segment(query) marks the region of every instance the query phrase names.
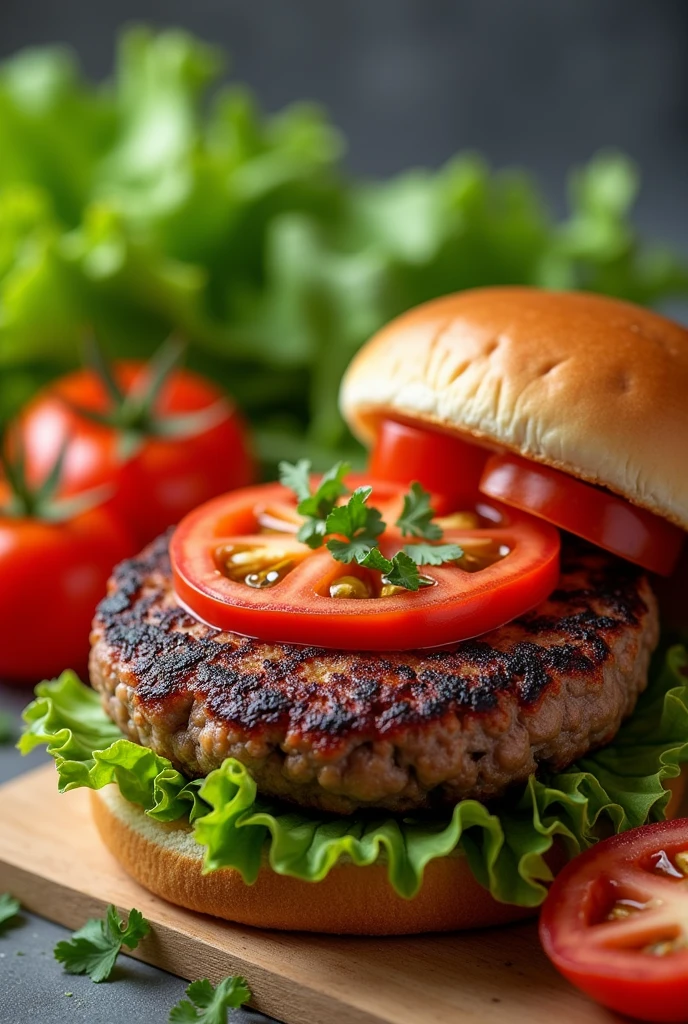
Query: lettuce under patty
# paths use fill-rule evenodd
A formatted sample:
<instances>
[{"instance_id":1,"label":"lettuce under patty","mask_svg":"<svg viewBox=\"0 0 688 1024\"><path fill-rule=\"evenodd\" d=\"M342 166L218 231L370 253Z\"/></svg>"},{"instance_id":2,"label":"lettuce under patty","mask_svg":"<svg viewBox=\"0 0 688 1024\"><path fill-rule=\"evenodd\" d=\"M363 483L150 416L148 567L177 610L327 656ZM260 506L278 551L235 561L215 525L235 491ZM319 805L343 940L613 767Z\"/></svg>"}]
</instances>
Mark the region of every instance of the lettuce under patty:
<instances>
[{"instance_id":1,"label":"lettuce under patty","mask_svg":"<svg viewBox=\"0 0 688 1024\"><path fill-rule=\"evenodd\" d=\"M163 823L188 817L198 843L205 847L204 869L236 868L248 884L254 883L265 857L272 871L314 882L321 881L341 858L362 866L385 862L390 883L399 895L411 899L418 891L429 860L464 852L477 879L498 901L532 907L542 902L551 873L544 858L559 835L571 856L603 836L662 819L670 795L664 784L679 775L681 764L688 761L688 653L684 646L673 646L660 658L634 715L622 727L611 744L558 773L541 772L508 797L489 808L475 800L460 801L451 813L395 817L387 813L358 812L346 817L296 809L259 796L250 772L233 757L203 780L189 781L164 758L126 739L103 712L98 694L82 684L72 671L36 687L36 698L24 711L25 729L18 745L23 754L43 744L56 762L60 793L79 788L98 789L115 782L126 799L142 807L148 816Z\"/></svg>"}]
</instances>

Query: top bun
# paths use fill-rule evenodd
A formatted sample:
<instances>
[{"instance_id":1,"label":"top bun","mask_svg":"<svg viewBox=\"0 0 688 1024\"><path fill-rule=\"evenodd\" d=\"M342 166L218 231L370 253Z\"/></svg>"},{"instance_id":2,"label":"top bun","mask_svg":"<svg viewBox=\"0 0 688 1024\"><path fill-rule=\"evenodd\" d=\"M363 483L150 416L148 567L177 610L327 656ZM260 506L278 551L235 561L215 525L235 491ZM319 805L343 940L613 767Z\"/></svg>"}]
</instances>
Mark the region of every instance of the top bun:
<instances>
[{"instance_id":1,"label":"top bun","mask_svg":"<svg viewBox=\"0 0 688 1024\"><path fill-rule=\"evenodd\" d=\"M513 451L619 494L688 530L688 330L655 313L618 300L582 293L557 293L522 287L497 287L462 292L421 305L391 322L358 353L344 377L340 406L350 426L365 443L373 442L381 419L395 418L440 429L498 449Z\"/></svg>"}]
</instances>

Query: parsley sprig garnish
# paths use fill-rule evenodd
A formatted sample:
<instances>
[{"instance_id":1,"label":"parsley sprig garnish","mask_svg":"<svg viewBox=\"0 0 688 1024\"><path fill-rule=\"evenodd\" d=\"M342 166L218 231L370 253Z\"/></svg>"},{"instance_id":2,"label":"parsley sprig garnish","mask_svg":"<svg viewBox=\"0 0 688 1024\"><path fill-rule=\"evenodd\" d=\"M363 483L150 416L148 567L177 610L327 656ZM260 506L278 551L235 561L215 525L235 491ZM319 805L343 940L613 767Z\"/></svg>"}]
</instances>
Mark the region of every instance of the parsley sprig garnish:
<instances>
[{"instance_id":1,"label":"parsley sprig garnish","mask_svg":"<svg viewBox=\"0 0 688 1024\"><path fill-rule=\"evenodd\" d=\"M8 893L0 893L0 930L18 914L20 910L20 902Z\"/></svg>"},{"instance_id":2,"label":"parsley sprig garnish","mask_svg":"<svg viewBox=\"0 0 688 1024\"><path fill-rule=\"evenodd\" d=\"M378 536L386 529L381 513L376 508L367 506L367 502L372 492L372 487L359 487L353 493L346 504L336 507L328 514L325 524L325 535L343 535L347 540L330 539L326 542L326 546L337 560L347 564L355 561L361 563L378 544Z\"/></svg>"},{"instance_id":3,"label":"parsley sprig garnish","mask_svg":"<svg viewBox=\"0 0 688 1024\"><path fill-rule=\"evenodd\" d=\"M170 1024L226 1024L229 1010L241 1007L252 997L245 978L234 976L223 979L214 987L208 979L202 979L192 982L185 991L189 999L180 1001L171 1011L168 1019Z\"/></svg>"},{"instance_id":4,"label":"parsley sprig garnish","mask_svg":"<svg viewBox=\"0 0 688 1024\"><path fill-rule=\"evenodd\" d=\"M411 591L417 591L423 586L428 585L418 571L417 565L405 551L401 551L394 555L391 560L386 558L379 549L375 548L359 563L367 568L383 572L383 583L398 586Z\"/></svg>"},{"instance_id":5,"label":"parsley sprig garnish","mask_svg":"<svg viewBox=\"0 0 688 1024\"><path fill-rule=\"evenodd\" d=\"M348 492L344 479L351 469L349 463L339 462L323 476L316 491L311 494L310 481L311 463L307 460L303 459L295 464L281 462L279 466L280 478L282 484L295 493L299 501L296 512L305 517L305 522L300 528L297 535L299 540L314 549L321 546L325 536L327 518L334 509L339 499Z\"/></svg>"},{"instance_id":6,"label":"parsley sprig garnish","mask_svg":"<svg viewBox=\"0 0 688 1024\"><path fill-rule=\"evenodd\" d=\"M432 565L437 566L458 560L463 556L463 548L453 543L442 544L418 543L406 545L403 551L418 565Z\"/></svg>"},{"instance_id":7,"label":"parsley sprig garnish","mask_svg":"<svg viewBox=\"0 0 688 1024\"><path fill-rule=\"evenodd\" d=\"M396 523L404 536L420 537L430 541L442 539L442 528L437 524L432 522L435 513L430 504L430 494L424 490L419 482L413 482L404 499L403 510Z\"/></svg>"},{"instance_id":8,"label":"parsley sprig garnish","mask_svg":"<svg viewBox=\"0 0 688 1024\"><path fill-rule=\"evenodd\" d=\"M412 483L409 491L404 497L403 509L395 524L404 537L419 538L418 542L407 544L389 560L379 548L379 538L386 528L381 512L368 504L373 489L368 486L357 487L345 503L340 504L341 499L350 493L343 480L351 467L341 461L323 476L315 492L311 491L310 479L311 465L307 459L294 464L283 462L279 466L281 483L294 492L299 502L297 512L306 518L297 535L298 539L314 549L325 545L336 560L346 564L355 563L383 574L383 582L415 592L427 584L417 567L424 565L439 565L462 558L463 551L458 545L432 543L442 540L443 532L439 524L433 521L435 513L430 504L430 494L417 482Z\"/></svg>"},{"instance_id":9,"label":"parsley sprig garnish","mask_svg":"<svg viewBox=\"0 0 688 1024\"><path fill-rule=\"evenodd\" d=\"M123 945L132 951L150 931L150 926L137 909L131 909L126 925L113 905L108 905L105 920L93 919L88 920L85 925L73 934L72 939L58 942L54 950L54 956L69 974L86 974L95 982L102 982L110 976Z\"/></svg>"}]
</instances>

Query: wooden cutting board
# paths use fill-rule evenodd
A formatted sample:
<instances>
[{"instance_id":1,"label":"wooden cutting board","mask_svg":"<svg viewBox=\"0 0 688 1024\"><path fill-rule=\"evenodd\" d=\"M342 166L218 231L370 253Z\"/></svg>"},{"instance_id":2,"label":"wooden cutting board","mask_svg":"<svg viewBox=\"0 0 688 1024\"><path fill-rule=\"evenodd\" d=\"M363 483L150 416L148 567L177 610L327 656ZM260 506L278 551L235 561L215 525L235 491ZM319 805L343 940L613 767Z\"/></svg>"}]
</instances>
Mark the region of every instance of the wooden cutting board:
<instances>
[{"instance_id":1,"label":"wooden cutting board","mask_svg":"<svg viewBox=\"0 0 688 1024\"><path fill-rule=\"evenodd\" d=\"M255 997L251 1005L289 1024L451 1024L470 1021L479 1024L550 1024L557 1019L568 1024L606 1024L621 1019L590 1002L557 976L540 950L534 924L450 935L373 939L267 932L231 925L172 906L147 892L126 876L101 843L90 820L88 795L83 790L59 797L54 769L52 764L24 775L0 788L0 891L10 891L31 911L74 929L89 917L100 916L109 902L124 910L137 906L152 924L152 933L132 955L187 979L208 977L214 982L231 973L245 974Z\"/></svg>"}]
</instances>

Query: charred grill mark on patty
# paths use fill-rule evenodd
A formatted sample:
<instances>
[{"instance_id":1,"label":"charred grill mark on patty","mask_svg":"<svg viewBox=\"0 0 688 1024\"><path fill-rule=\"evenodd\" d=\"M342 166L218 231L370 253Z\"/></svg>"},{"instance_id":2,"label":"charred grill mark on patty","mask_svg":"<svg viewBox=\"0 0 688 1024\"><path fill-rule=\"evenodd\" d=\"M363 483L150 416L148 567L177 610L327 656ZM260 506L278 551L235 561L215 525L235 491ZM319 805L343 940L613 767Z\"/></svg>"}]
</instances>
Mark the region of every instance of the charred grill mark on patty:
<instances>
[{"instance_id":1,"label":"charred grill mark on patty","mask_svg":"<svg viewBox=\"0 0 688 1024\"><path fill-rule=\"evenodd\" d=\"M522 703L535 703L547 686L551 672L584 673L600 665L609 655L608 636L626 625L636 625L647 609L636 584L641 573L620 562L603 559L601 567L590 573L591 585L584 589L558 589L549 600L551 605L582 606L577 614L525 616L515 622L528 636L546 638L555 634L564 641L553 647L523 640L504 652L484 641L468 641L451 650L423 652L423 660L442 668L427 668L418 675L413 665L403 663L404 654L392 656L346 654L350 671L329 673L329 690L341 693L355 708L354 715L343 715L335 708L310 716L309 728L336 735L373 703L380 706L380 713L401 726L434 718L449 705L479 711L494 707L499 691L512 691ZM194 681L215 694L215 711L246 728L256 727L256 708L290 710L294 679L302 665L332 654L320 648L279 645L280 659L262 659L262 671L247 673L242 666L245 651L257 642L239 637L233 644L217 644L218 632L208 629L190 642L183 630L196 622L178 605L160 605L162 589L156 588L140 597L143 587L158 576L168 578L169 566L166 538L159 539L145 557L121 564L115 574L116 590L99 605L98 616L107 641L141 678L137 691L140 703L165 699L185 684L190 672L197 668ZM563 572L581 572L581 555L577 561L569 556ZM613 615L597 615L590 602L614 611ZM386 701L393 689L394 706Z\"/></svg>"},{"instance_id":2,"label":"charred grill mark on patty","mask_svg":"<svg viewBox=\"0 0 688 1024\"><path fill-rule=\"evenodd\" d=\"M538 762L561 766L613 735L646 683L647 660L658 634L653 596L642 573L614 558L573 543L566 546L560 586L546 603L531 613L483 637L440 650L384 654L343 652L262 642L211 630L177 606L172 590L166 537L161 538L138 558L119 565L95 620L92 671L94 685L103 692L106 708L130 736L157 749L190 775L203 775L230 753L249 763L263 791L341 811L365 802L401 810L467 794L490 798L534 770ZM385 783L368 784L366 762L374 762Z\"/></svg>"}]
</instances>

